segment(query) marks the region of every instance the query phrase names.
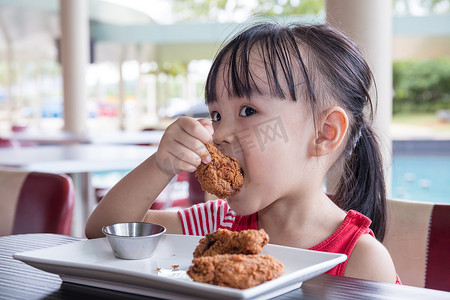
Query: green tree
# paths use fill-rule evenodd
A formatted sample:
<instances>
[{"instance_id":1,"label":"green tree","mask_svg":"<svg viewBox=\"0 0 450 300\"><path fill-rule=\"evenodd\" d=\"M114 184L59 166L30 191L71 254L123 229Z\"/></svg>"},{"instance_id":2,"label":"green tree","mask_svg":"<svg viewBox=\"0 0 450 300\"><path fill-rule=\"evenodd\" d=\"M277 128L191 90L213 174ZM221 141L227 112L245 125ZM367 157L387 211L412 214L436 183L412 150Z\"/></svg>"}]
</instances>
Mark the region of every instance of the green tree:
<instances>
[{"instance_id":1,"label":"green tree","mask_svg":"<svg viewBox=\"0 0 450 300\"><path fill-rule=\"evenodd\" d=\"M424 12L429 14L433 14L450 13L450 0L394 0L394 12L399 14L412 15L414 10L413 7L419 8Z\"/></svg>"},{"instance_id":2,"label":"green tree","mask_svg":"<svg viewBox=\"0 0 450 300\"><path fill-rule=\"evenodd\" d=\"M246 6L235 2L231 2L226 0L171 0L172 4L173 12L174 16L177 21L189 21L193 20L200 21L210 21L217 20L220 15L227 11L231 12L235 10L242 9Z\"/></svg>"},{"instance_id":3,"label":"green tree","mask_svg":"<svg viewBox=\"0 0 450 300\"><path fill-rule=\"evenodd\" d=\"M446 58L439 59L400 61L393 64L393 86L395 91L394 95L393 110L394 114L399 113L422 112L434 112L440 109L450 109L450 59Z\"/></svg>"},{"instance_id":4,"label":"green tree","mask_svg":"<svg viewBox=\"0 0 450 300\"><path fill-rule=\"evenodd\" d=\"M308 14L312 15L317 14L324 9L324 0L258 0L258 6L251 11L254 13L263 13L269 15L303 15Z\"/></svg>"},{"instance_id":5,"label":"green tree","mask_svg":"<svg viewBox=\"0 0 450 300\"><path fill-rule=\"evenodd\" d=\"M324 7L324 0L258 0L256 6L251 7L245 4L245 0L238 1L216 0L171 0L172 4L174 17L178 21L189 21L193 20L200 21L215 21L220 20L220 17L227 13L230 15L237 12L241 12L248 15L259 14L274 16L281 15L289 15L318 14Z\"/></svg>"},{"instance_id":6,"label":"green tree","mask_svg":"<svg viewBox=\"0 0 450 300\"><path fill-rule=\"evenodd\" d=\"M178 21L217 21L226 18L226 14L230 15L240 12L249 15L255 14L273 16L306 15L315 15L324 10L325 4L325 0L257 0L256 5L252 7L246 4L245 0L228 1L226 0L170 0L172 4L174 17ZM414 9L419 8L423 13L434 14L450 12L450 0L393 0L394 14L413 15ZM234 21L229 19L226 21Z\"/></svg>"}]
</instances>

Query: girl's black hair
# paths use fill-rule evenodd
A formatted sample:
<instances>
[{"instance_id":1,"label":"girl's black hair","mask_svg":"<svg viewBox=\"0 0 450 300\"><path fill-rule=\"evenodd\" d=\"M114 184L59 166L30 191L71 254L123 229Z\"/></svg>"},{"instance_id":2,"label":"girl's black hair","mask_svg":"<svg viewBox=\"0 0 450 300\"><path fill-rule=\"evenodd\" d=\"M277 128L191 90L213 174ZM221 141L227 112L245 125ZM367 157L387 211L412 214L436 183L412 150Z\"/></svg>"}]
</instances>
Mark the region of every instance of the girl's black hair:
<instances>
[{"instance_id":1,"label":"girl's black hair","mask_svg":"<svg viewBox=\"0 0 450 300\"><path fill-rule=\"evenodd\" d=\"M377 138L372 128L373 105L369 91L373 81L372 72L355 44L347 37L328 24L303 25L299 24L283 25L272 23L261 23L244 30L225 45L218 54L213 63L206 82L205 95L207 103L217 101L216 84L219 77L223 82L228 93L233 96L250 98L254 94L261 94L261 84L267 84L270 90L271 96L294 101L307 98L313 110L327 101L337 101L346 111L349 117L349 125L347 141L341 157L345 161L337 191L333 196L333 201L344 210L352 209L361 212L372 220L371 228L378 240L383 241L386 227L386 197L383 166ZM266 72L267 80L261 81L252 68L250 57L260 59Z\"/></svg>"}]
</instances>

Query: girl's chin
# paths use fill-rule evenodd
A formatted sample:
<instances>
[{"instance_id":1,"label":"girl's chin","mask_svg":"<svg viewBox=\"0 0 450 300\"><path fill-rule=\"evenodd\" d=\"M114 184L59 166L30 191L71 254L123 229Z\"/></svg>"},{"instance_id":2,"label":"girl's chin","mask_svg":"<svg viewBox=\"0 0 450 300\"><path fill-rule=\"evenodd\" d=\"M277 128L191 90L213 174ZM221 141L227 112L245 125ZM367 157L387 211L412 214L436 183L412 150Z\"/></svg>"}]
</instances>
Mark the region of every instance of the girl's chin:
<instances>
[{"instance_id":1,"label":"girl's chin","mask_svg":"<svg viewBox=\"0 0 450 300\"><path fill-rule=\"evenodd\" d=\"M245 202L245 198L240 197L237 195L230 197L227 200L227 201L231 209L236 213L240 215L249 215L254 213L258 211L257 207L251 207L253 206Z\"/></svg>"},{"instance_id":2,"label":"girl's chin","mask_svg":"<svg viewBox=\"0 0 450 300\"><path fill-rule=\"evenodd\" d=\"M240 191L240 192L234 195L227 198L227 201L229 204L234 203L236 204L237 203L244 201L245 197L243 195L243 190Z\"/></svg>"}]
</instances>

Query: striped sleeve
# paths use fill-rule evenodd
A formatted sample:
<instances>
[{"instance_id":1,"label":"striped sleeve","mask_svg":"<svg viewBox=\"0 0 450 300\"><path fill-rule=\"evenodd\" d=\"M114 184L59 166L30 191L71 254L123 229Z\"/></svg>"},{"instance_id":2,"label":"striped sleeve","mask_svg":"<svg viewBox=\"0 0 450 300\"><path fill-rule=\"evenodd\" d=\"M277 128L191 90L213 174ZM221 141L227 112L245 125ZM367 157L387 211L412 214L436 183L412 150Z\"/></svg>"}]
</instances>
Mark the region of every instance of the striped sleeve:
<instances>
[{"instance_id":1,"label":"striped sleeve","mask_svg":"<svg viewBox=\"0 0 450 300\"><path fill-rule=\"evenodd\" d=\"M229 207L227 202L222 200L216 200L198 204L191 207L178 211L182 225L184 235L195 235L200 236L217 231L220 228L224 228L231 229L236 218L236 214Z\"/></svg>"}]
</instances>

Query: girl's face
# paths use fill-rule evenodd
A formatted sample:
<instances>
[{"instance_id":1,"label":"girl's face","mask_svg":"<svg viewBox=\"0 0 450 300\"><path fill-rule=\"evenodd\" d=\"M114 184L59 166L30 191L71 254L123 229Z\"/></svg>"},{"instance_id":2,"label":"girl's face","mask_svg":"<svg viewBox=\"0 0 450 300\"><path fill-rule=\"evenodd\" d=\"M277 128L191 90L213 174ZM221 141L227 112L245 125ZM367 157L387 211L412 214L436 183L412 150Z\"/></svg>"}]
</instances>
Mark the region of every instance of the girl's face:
<instances>
[{"instance_id":1,"label":"girl's face","mask_svg":"<svg viewBox=\"0 0 450 300\"><path fill-rule=\"evenodd\" d=\"M312 114L307 100L300 99L296 102L288 99L271 98L268 84L262 81L257 83L263 94L254 94L251 99L234 97L229 95L223 83L223 78L217 78L217 101L210 103L209 107L214 129L213 141L223 153L237 158L244 172L244 185L238 194L228 199L233 210L242 215L250 214L263 209L277 200L294 201L309 189L315 186L311 151L314 140L314 126ZM260 74L265 74L263 69Z\"/></svg>"}]
</instances>

